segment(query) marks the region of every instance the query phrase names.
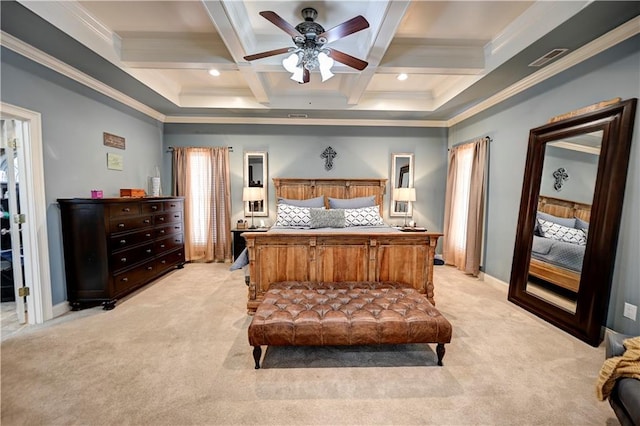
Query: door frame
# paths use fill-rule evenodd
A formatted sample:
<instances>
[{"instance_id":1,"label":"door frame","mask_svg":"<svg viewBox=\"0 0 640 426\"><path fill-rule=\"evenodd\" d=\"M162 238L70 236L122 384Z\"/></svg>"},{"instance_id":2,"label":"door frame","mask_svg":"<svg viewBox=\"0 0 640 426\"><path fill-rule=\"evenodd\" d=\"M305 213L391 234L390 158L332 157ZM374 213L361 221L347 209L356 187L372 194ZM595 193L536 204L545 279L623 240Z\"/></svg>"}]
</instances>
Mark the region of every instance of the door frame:
<instances>
[{"instance_id":1,"label":"door frame","mask_svg":"<svg viewBox=\"0 0 640 426\"><path fill-rule=\"evenodd\" d=\"M28 324L40 324L53 318L53 311L47 225L42 133L41 114L36 112L2 102L0 102L0 112L3 118L20 120L28 123L29 131L23 142L25 164L24 171L19 171L21 190L24 188L27 197L21 197L21 212L25 214L27 219L23 231L23 246L25 277L31 279L25 283L30 287L30 294L27 298Z\"/></svg>"}]
</instances>

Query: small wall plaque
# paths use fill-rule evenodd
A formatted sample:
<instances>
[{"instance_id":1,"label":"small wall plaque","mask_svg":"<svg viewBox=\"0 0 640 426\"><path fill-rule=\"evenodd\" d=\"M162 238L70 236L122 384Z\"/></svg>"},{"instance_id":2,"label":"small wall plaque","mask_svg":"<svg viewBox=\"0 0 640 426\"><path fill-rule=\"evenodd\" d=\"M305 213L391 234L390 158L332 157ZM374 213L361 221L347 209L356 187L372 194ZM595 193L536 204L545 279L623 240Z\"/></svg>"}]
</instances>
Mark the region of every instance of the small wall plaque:
<instances>
[{"instance_id":1,"label":"small wall plaque","mask_svg":"<svg viewBox=\"0 0 640 426\"><path fill-rule=\"evenodd\" d=\"M103 132L103 144L106 146L112 147L125 150L125 139L126 138L115 135L109 133Z\"/></svg>"},{"instance_id":2,"label":"small wall plaque","mask_svg":"<svg viewBox=\"0 0 640 426\"><path fill-rule=\"evenodd\" d=\"M108 153L107 154L107 168L113 170L117 170L122 171L123 169L123 156L118 154Z\"/></svg>"}]
</instances>

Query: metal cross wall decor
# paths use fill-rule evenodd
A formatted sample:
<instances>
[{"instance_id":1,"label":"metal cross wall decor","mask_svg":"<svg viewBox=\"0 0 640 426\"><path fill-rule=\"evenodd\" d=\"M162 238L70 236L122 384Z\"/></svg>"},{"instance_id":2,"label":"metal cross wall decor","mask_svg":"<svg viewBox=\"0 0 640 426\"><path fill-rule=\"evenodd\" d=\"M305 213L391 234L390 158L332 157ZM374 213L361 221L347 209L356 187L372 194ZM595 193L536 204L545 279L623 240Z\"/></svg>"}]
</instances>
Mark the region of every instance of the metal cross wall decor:
<instances>
[{"instance_id":1,"label":"metal cross wall decor","mask_svg":"<svg viewBox=\"0 0 640 426\"><path fill-rule=\"evenodd\" d=\"M564 181L568 180L569 176L564 168L558 168L557 170L553 172L553 176L555 180L553 186L556 191L560 191L564 183Z\"/></svg>"},{"instance_id":2,"label":"metal cross wall decor","mask_svg":"<svg viewBox=\"0 0 640 426\"><path fill-rule=\"evenodd\" d=\"M325 168L327 171L332 169L333 167L333 159L337 156L337 152L331 147L329 146L322 152L321 157L321 158L325 159Z\"/></svg>"}]
</instances>

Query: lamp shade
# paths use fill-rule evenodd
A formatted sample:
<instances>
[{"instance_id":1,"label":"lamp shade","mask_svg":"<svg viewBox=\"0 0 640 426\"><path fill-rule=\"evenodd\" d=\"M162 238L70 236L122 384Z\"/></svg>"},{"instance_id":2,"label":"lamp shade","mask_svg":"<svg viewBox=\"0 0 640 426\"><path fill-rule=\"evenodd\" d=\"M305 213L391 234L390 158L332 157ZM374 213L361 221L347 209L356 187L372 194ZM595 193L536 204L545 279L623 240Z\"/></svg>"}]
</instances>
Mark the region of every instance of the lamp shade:
<instances>
[{"instance_id":1,"label":"lamp shade","mask_svg":"<svg viewBox=\"0 0 640 426\"><path fill-rule=\"evenodd\" d=\"M263 200L263 188L261 187L244 187L243 190L243 201L258 201Z\"/></svg>"},{"instance_id":2,"label":"lamp shade","mask_svg":"<svg viewBox=\"0 0 640 426\"><path fill-rule=\"evenodd\" d=\"M415 188L393 188L393 200L403 202L412 201L410 202L416 201L416 193Z\"/></svg>"}]
</instances>

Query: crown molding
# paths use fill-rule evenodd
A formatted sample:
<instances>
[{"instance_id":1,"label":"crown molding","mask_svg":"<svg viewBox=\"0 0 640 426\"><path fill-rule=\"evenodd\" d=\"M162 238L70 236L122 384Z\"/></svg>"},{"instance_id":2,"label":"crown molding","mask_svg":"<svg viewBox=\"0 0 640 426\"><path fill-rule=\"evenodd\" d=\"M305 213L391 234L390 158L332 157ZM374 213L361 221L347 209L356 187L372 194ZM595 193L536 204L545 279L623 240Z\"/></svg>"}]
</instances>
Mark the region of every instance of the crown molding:
<instances>
[{"instance_id":1,"label":"crown molding","mask_svg":"<svg viewBox=\"0 0 640 426\"><path fill-rule=\"evenodd\" d=\"M331 119L295 118L266 118L244 117L209 117L179 116L166 116L164 123L183 124L251 124L274 125L341 126L394 127L414 127L437 128L447 127L446 121L424 120L382 120L360 119L345 119L341 120Z\"/></svg>"},{"instance_id":2,"label":"crown molding","mask_svg":"<svg viewBox=\"0 0 640 426\"><path fill-rule=\"evenodd\" d=\"M95 79L82 72L18 39L1 30L0 45L9 49L39 64L117 101L161 122L165 120L165 115Z\"/></svg>"},{"instance_id":3,"label":"crown molding","mask_svg":"<svg viewBox=\"0 0 640 426\"><path fill-rule=\"evenodd\" d=\"M447 126L451 127L516 95L602 52L640 33L640 16L623 24L600 37L547 66L512 85L447 121Z\"/></svg>"}]
</instances>

